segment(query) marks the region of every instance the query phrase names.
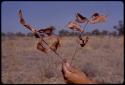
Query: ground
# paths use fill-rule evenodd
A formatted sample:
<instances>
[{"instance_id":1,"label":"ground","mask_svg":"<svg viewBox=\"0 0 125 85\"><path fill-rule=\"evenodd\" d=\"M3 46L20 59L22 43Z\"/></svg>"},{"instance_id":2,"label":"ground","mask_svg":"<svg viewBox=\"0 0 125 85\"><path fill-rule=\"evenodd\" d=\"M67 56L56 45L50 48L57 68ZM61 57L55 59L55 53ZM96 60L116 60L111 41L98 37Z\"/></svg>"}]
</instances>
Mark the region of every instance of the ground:
<instances>
[{"instance_id":1,"label":"ground","mask_svg":"<svg viewBox=\"0 0 125 85\"><path fill-rule=\"evenodd\" d=\"M39 41L33 37L2 37L2 73L2 83L9 84L63 84L65 83L62 76L61 70L61 66L62 64L60 58L50 51L48 54L43 53L36 49L36 43ZM124 81L124 45L123 40L124 42L123 35L122 37L104 36L90 36L89 42L87 44L84 48L79 48L79 50L72 62L72 66L73 66L82 71L85 72L88 77L101 83L112 83L110 84L123 83ZM78 49L79 45L76 41L78 37L62 37L61 40L61 46L58 50L58 52L62 57L67 59L70 62L76 47L77 47Z\"/></svg>"}]
</instances>

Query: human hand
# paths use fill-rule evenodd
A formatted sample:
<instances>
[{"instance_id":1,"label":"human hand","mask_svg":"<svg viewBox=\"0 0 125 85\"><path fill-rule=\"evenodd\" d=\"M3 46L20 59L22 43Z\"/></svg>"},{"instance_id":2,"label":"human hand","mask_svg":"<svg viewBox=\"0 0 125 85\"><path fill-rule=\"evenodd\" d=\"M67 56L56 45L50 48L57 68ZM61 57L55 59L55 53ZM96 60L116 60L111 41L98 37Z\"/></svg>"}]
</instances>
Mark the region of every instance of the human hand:
<instances>
[{"instance_id":1,"label":"human hand","mask_svg":"<svg viewBox=\"0 0 125 85\"><path fill-rule=\"evenodd\" d=\"M64 78L66 82L66 83L79 84L94 84L95 82L89 79L89 78L85 75L86 74L76 69L71 67L69 63L67 61L63 61L65 62L62 64L62 73Z\"/></svg>"}]
</instances>

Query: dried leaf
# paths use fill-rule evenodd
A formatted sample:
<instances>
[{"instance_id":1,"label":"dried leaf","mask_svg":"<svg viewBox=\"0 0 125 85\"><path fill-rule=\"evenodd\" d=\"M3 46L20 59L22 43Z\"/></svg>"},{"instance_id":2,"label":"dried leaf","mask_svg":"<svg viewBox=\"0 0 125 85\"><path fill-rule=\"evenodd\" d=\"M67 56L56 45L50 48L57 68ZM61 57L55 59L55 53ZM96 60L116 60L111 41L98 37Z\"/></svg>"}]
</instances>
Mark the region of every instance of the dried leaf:
<instances>
[{"instance_id":1,"label":"dried leaf","mask_svg":"<svg viewBox=\"0 0 125 85\"><path fill-rule=\"evenodd\" d=\"M76 31L83 32L83 30L79 24L79 23L72 21L71 20L68 24L68 28L69 28Z\"/></svg>"},{"instance_id":2,"label":"dried leaf","mask_svg":"<svg viewBox=\"0 0 125 85\"><path fill-rule=\"evenodd\" d=\"M92 24L104 22L107 20L107 16L101 15L98 13L94 13L91 18L89 22Z\"/></svg>"},{"instance_id":3,"label":"dried leaf","mask_svg":"<svg viewBox=\"0 0 125 85\"><path fill-rule=\"evenodd\" d=\"M81 13L77 13L76 16L76 20L74 21L77 21L79 23L86 23L84 22L88 21L88 19L80 14Z\"/></svg>"}]
</instances>

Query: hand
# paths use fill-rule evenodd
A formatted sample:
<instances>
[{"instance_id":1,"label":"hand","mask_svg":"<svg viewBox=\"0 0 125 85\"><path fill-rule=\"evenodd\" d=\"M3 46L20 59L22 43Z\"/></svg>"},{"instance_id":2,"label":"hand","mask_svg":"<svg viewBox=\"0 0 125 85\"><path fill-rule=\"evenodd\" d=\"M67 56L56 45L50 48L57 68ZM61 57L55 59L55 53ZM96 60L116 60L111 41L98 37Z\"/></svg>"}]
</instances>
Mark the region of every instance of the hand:
<instances>
[{"instance_id":1,"label":"hand","mask_svg":"<svg viewBox=\"0 0 125 85\"><path fill-rule=\"evenodd\" d=\"M89 79L84 73L79 71L79 70L72 68L68 62L66 60L62 65L62 73L64 78L66 82L66 83L79 84L94 84L95 82Z\"/></svg>"}]
</instances>

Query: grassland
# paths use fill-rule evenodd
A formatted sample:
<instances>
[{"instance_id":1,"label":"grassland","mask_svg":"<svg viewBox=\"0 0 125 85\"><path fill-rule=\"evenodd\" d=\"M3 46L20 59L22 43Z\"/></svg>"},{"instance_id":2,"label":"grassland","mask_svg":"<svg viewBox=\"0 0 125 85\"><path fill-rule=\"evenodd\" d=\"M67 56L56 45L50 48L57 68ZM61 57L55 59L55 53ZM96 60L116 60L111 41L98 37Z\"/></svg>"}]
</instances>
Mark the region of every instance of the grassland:
<instances>
[{"instance_id":1,"label":"grassland","mask_svg":"<svg viewBox=\"0 0 125 85\"><path fill-rule=\"evenodd\" d=\"M2 50L2 58L1 56L2 64L1 66L2 70L2 82L6 84L59 84L63 84L65 83L62 76L61 71L61 62L59 58L52 51L47 54L41 52L36 49L36 43L39 40L31 37L2 37L2 46L1 44ZM124 41L123 37L102 36L91 36L89 41L87 45L83 48L80 48L75 58L72 63L73 66L77 68L86 73L88 77L99 82L104 83L109 83L114 84L119 83L123 83L124 79L124 45ZM58 53L65 58L70 62L72 56L75 50L76 46L79 47L79 46L76 41L77 37L62 37L61 42L61 46L58 50Z\"/></svg>"}]
</instances>

